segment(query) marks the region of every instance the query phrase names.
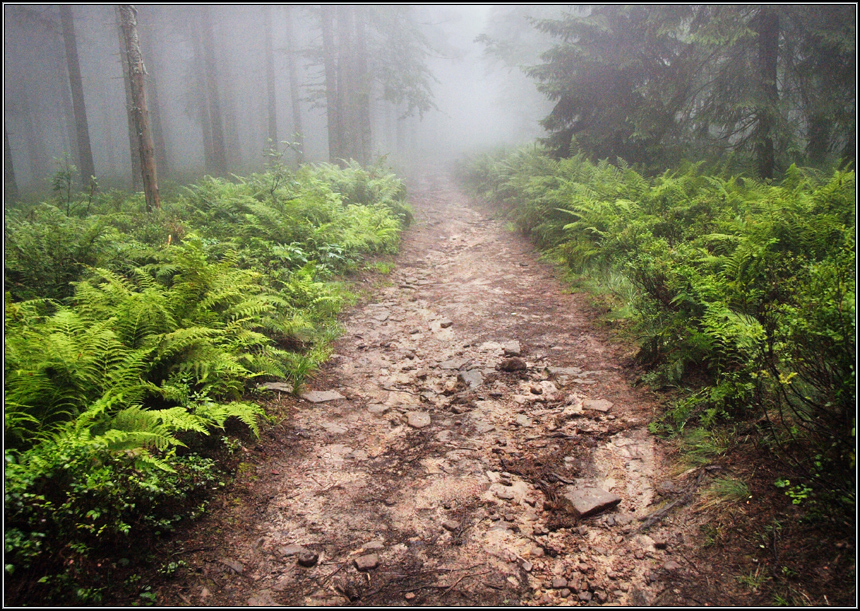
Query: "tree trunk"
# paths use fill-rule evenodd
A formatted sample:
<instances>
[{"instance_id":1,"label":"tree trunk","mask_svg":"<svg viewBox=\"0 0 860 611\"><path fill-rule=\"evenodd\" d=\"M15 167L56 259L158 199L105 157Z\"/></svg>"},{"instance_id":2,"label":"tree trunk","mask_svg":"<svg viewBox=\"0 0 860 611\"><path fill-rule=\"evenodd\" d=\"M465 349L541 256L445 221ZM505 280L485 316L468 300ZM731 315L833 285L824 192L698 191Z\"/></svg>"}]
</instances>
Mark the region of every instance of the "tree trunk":
<instances>
[{"instance_id":1,"label":"tree trunk","mask_svg":"<svg viewBox=\"0 0 860 611\"><path fill-rule=\"evenodd\" d=\"M366 43L366 12L369 7L361 6L354 7L355 15L355 35L356 39L355 52L355 78L356 82L355 97L357 129L356 139L357 159L364 167L370 163L372 149L371 96L372 80L368 68L368 63Z\"/></svg>"},{"instance_id":2,"label":"tree trunk","mask_svg":"<svg viewBox=\"0 0 860 611\"><path fill-rule=\"evenodd\" d=\"M759 176L763 179L773 179L775 167L775 150L774 142L779 98L777 84L778 51L779 45L779 15L772 7L763 6L759 10L756 26L758 42L760 92L759 106L757 110L757 130L756 145Z\"/></svg>"},{"instance_id":3,"label":"tree trunk","mask_svg":"<svg viewBox=\"0 0 860 611\"><path fill-rule=\"evenodd\" d=\"M275 83L274 54L271 15L271 5L263 5L264 30L265 64L268 119L268 129L267 138L269 142L267 146L277 150L278 146L277 119L277 105Z\"/></svg>"},{"instance_id":4,"label":"tree trunk","mask_svg":"<svg viewBox=\"0 0 860 611\"><path fill-rule=\"evenodd\" d=\"M214 43L214 34L209 5L204 5L202 11L202 43L203 47L206 97L208 102L209 116L209 123L211 128L212 154L212 168L206 168L216 175L226 175L227 169L225 142L219 93L218 78L215 56Z\"/></svg>"},{"instance_id":5,"label":"tree trunk","mask_svg":"<svg viewBox=\"0 0 860 611\"><path fill-rule=\"evenodd\" d=\"M72 100L75 117L77 144L82 180L85 185L95 173L89 135L87 116L81 77L71 5L60 5L60 12Z\"/></svg>"},{"instance_id":6,"label":"tree trunk","mask_svg":"<svg viewBox=\"0 0 860 611\"><path fill-rule=\"evenodd\" d=\"M337 12L338 51L337 56L337 99L340 116L340 135L342 150L341 160L359 159L359 120L356 94L358 89L356 64L355 17L355 6L338 5Z\"/></svg>"},{"instance_id":7,"label":"tree trunk","mask_svg":"<svg viewBox=\"0 0 860 611\"><path fill-rule=\"evenodd\" d=\"M194 70L196 77L196 90L197 96L196 107L200 114L199 118L203 143L204 167L206 172L213 173L214 159L211 122L210 117L205 75L206 71L203 56L200 28L198 21L192 20L191 25L191 38L194 57Z\"/></svg>"},{"instance_id":8,"label":"tree trunk","mask_svg":"<svg viewBox=\"0 0 860 611\"><path fill-rule=\"evenodd\" d=\"M324 62L326 107L328 124L327 129L328 133L329 159L331 163L337 163L342 156L341 129L341 123L340 108L338 103L337 56L334 39L333 25L334 7L330 5L323 5L321 9Z\"/></svg>"},{"instance_id":9,"label":"tree trunk","mask_svg":"<svg viewBox=\"0 0 860 611\"><path fill-rule=\"evenodd\" d=\"M144 13L145 17L140 24L139 33L143 48L147 50L149 59L147 79L149 107L156 158L156 162L158 174L163 178L169 174L169 162L164 135L164 130L162 122L162 108L159 101L157 75L161 74L161 64L156 61L156 50L161 47L156 44L153 34L155 30L155 19L156 13L150 5ZM138 9L139 15L143 6Z\"/></svg>"},{"instance_id":10,"label":"tree trunk","mask_svg":"<svg viewBox=\"0 0 860 611\"><path fill-rule=\"evenodd\" d=\"M126 77L123 81L125 95L127 115L128 136L131 164L132 188L133 192L140 192L142 185L142 175L140 149L140 142L135 114L135 108L133 96L131 89L131 79ZM120 47L120 55L123 75L130 75L129 71L127 47L122 20L122 9L117 5L116 10L118 26L117 30Z\"/></svg>"},{"instance_id":11,"label":"tree trunk","mask_svg":"<svg viewBox=\"0 0 860 611\"><path fill-rule=\"evenodd\" d=\"M161 205L157 181L157 171L147 109L146 100L145 68L141 54L136 25L136 11L132 5L118 5L121 26L126 46L126 52L128 69L127 77L130 82L133 103L135 123L139 140L139 146L142 175L147 212L158 209Z\"/></svg>"},{"instance_id":12,"label":"tree trunk","mask_svg":"<svg viewBox=\"0 0 860 611\"><path fill-rule=\"evenodd\" d=\"M15 176L12 155L8 135L8 131L4 121L4 201L7 205L12 202L18 199L19 193Z\"/></svg>"},{"instance_id":13,"label":"tree trunk","mask_svg":"<svg viewBox=\"0 0 860 611\"><path fill-rule=\"evenodd\" d=\"M304 161L303 149L304 147L304 140L301 113L301 106L299 85L295 62L295 58L296 46L294 37L291 5L285 5L286 15L287 41L287 57L292 109L293 135L298 146L297 155L297 163L301 165Z\"/></svg>"}]
</instances>

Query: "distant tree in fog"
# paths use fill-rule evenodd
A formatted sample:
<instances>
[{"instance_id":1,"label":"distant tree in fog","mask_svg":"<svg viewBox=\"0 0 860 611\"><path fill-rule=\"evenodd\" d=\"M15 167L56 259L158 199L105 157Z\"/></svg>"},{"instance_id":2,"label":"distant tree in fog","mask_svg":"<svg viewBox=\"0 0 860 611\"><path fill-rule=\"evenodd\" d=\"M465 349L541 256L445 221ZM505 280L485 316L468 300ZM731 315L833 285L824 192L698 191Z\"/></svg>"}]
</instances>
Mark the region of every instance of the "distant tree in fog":
<instances>
[{"instance_id":1,"label":"distant tree in fog","mask_svg":"<svg viewBox=\"0 0 860 611\"><path fill-rule=\"evenodd\" d=\"M76 125L76 132L78 156L82 178L86 183L95 173L91 147L87 115L82 82L72 9L72 5L60 5L60 13L67 65Z\"/></svg>"}]
</instances>

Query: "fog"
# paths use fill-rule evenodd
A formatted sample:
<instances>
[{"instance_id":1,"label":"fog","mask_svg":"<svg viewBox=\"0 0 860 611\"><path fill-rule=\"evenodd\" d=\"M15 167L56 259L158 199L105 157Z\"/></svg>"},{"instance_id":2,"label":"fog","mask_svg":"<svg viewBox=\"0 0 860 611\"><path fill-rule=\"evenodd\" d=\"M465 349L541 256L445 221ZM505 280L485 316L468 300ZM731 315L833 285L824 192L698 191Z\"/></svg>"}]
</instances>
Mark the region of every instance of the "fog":
<instances>
[{"instance_id":1,"label":"fog","mask_svg":"<svg viewBox=\"0 0 860 611\"><path fill-rule=\"evenodd\" d=\"M364 163L384 162L403 166L452 160L466 152L498 145L526 142L541 134L539 122L550 106L513 62L492 61L476 38L493 30L513 11L528 12L524 7L460 6L341 7L297 6L192 6L136 5L142 53L146 64L148 104L157 139L156 148L163 180L185 181L203 174L241 174L265 168L271 110L276 116L276 137L285 162L296 163L298 142L307 163L355 157ZM80 167L76 130L81 121L71 101L74 95L58 5L8 5L4 5L4 126L18 188L44 189L65 158ZM103 186L131 187L131 148L118 25L114 5L73 5L72 14L94 170ZM341 138L336 144L330 139L328 106L339 104ZM266 10L270 19L274 80L266 80ZM334 48L329 81L338 80L337 98L326 85L327 49ZM323 28L327 14L331 14L334 46L326 48ZM225 168L211 161L219 138L224 141ZM537 60L534 47L521 53L523 63ZM291 86L290 61L295 72L296 90Z\"/></svg>"}]
</instances>

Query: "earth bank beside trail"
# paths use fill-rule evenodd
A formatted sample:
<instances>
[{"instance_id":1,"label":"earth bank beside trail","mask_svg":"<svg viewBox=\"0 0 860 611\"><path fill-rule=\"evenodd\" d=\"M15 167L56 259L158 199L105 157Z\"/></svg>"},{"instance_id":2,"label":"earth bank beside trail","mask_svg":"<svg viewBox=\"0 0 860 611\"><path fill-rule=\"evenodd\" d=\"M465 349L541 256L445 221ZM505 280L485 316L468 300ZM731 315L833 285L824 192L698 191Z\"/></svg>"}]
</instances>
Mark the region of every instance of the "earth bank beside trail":
<instances>
[{"instance_id":1,"label":"earth bank beside trail","mask_svg":"<svg viewBox=\"0 0 860 611\"><path fill-rule=\"evenodd\" d=\"M416 224L405 234L395 270L369 290L367 300L347 313L334 356L301 399L273 389L272 406L286 417L245 452L233 492L164 553L184 563L158 590L159 605L460 605L659 604L668 592L676 603L682 597L672 583L694 577L699 569L686 559L684 535L654 511L665 505L681 505L707 472L699 468L672 478L663 474L663 454L646 429L657 405L645 391L633 387L629 355L603 339L582 296L565 293L550 267L540 262L527 242L467 199L441 177L428 177L412 187Z\"/></svg>"}]
</instances>

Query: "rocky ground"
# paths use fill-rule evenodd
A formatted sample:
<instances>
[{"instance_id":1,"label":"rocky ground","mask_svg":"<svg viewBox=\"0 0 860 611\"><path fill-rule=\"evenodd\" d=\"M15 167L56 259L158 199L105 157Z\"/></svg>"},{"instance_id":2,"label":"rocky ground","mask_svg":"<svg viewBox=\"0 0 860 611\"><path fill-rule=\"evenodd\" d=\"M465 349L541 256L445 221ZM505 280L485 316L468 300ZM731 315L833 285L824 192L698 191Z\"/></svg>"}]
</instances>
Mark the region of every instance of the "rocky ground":
<instances>
[{"instance_id":1,"label":"rocky ground","mask_svg":"<svg viewBox=\"0 0 860 611\"><path fill-rule=\"evenodd\" d=\"M332 359L299 399L272 386L271 408L285 417L246 449L235 486L200 524L168 544L164 571L172 577L157 587L159 605L411 605L736 604L740 599L708 577L709 568L690 559L690 529L670 515L686 505L708 471L699 468L669 476L662 450L646 428L657 407L652 396L631 384L634 376L623 347L605 341L583 296L566 293L550 267L540 262L532 248L489 211L474 205L440 176L411 186L417 223L405 235L394 270L372 288L344 320L345 330Z\"/></svg>"}]
</instances>

